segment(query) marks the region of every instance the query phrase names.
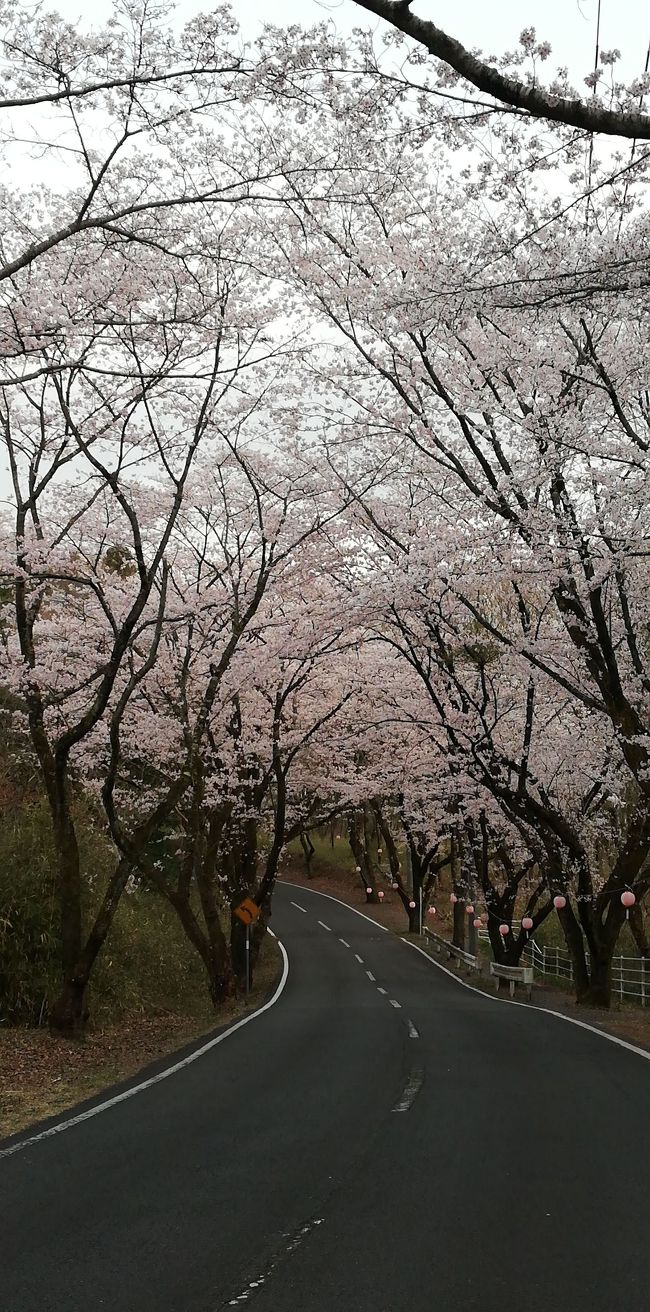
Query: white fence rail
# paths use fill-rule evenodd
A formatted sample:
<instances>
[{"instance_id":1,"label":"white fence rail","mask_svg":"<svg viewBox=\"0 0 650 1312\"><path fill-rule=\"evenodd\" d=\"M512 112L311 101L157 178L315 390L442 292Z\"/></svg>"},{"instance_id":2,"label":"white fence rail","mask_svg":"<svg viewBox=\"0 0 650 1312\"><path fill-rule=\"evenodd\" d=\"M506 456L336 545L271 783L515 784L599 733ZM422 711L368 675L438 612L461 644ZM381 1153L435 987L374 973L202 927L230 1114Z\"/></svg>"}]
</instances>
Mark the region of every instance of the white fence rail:
<instances>
[{"instance_id":1,"label":"white fence rail","mask_svg":"<svg viewBox=\"0 0 650 1312\"><path fill-rule=\"evenodd\" d=\"M622 998L629 998L644 1006L650 1004L650 959L645 958L617 955L612 958L612 993ZM570 955L565 948L544 945L540 945L534 940L530 940L523 953L522 960L531 965L538 975L573 981L574 975L573 963ZM479 940L489 942L488 932L484 929L479 931Z\"/></svg>"}]
</instances>

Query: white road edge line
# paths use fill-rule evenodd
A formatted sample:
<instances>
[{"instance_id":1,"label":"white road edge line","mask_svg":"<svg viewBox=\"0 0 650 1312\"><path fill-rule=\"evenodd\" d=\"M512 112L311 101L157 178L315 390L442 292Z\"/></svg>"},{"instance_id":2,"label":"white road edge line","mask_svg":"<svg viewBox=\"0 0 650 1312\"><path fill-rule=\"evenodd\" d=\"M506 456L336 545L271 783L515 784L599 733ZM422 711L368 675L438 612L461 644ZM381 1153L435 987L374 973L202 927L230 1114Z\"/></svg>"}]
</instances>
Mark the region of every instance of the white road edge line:
<instances>
[{"instance_id":1,"label":"white road edge line","mask_svg":"<svg viewBox=\"0 0 650 1312\"><path fill-rule=\"evenodd\" d=\"M376 978L372 973L372 972L368 970L365 972L368 978L371 982L376 982Z\"/></svg>"},{"instance_id":2,"label":"white road edge line","mask_svg":"<svg viewBox=\"0 0 650 1312\"><path fill-rule=\"evenodd\" d=\"M550 1015L565 1022L586 1030L645 1059L650 1061L650 1051L638 1047L626 1041L597 1028L587 1023L548 1008L489 995L462 980L451 971L435 960L419 946L403 938L399 940L418 952L433 966L444 973L458 984L483 998L488 1002L519 1007L538 1013Z\"/></svg>"},{"instance_id":3,"label":"white road edge line","mask_svg":"<svg viewBox=\"0 0 650 1312\"><path fill-rule=\"evenodd\" d=\"M332 932L330 927L326 924L320 920L316 923L321 927L329 932Z\"/></svg>"},{"instance_id":4,"label":"white road edge line","mask_svg":"<svg viewBox=\"0 0 650 1312\"><path fill-rule=\"evenodd\" d=\"M409 1038L414 1039L419 1039L419 1032L413 1023L409 1018L408 1023Z\"/></svg>"},{"instance_id":5,"label":"white road edge line","mask_svg":"<svg viewBox=\"0 0 650 1312\"><path fill-rule=\"evenodd\" d=\"M280 981L271 999L255 1011L236 1022L221 1034L210 1040L188 1056L168 1067L160 1073L77 1115L71 1117L4 1149L0 1148L0 1159L11 1156L33 1144L52 1137L76 1125L93 1118L108 1109L163 1081L193 1063L237 1031L269 1010L279 999L285 987L289 971L289 959L282 941L276 939L283 958L283 969Z\"/></svg>"},{"instance_id":6,"label":"white road edge line","mask_svg":"<svg viewBox=\"0 0 650 1312\"><path fill-rule=\"evenodd\" d=\"M339 938L339 942L343 944L343 946L344 946L349 949L350 948L350 944L345 940L343 938Z\"/></svg>"},{"instance_id":7,"label":"white road edge line","mask_svg":"<svg viewBox=\"0 0 650 1312\"><path fill-rule=\"evenodd\" d=\"M363 958L358 954L355 953L355 958L359 964L364 964Z\"/></svg>"},{"instance_id":8,"label":"white road edge line","mask_svg":"<svg viewBox=\"0 0 650 1312\"><path fill-rule=\"evenodd\" d=\"M390 999L390 1003L393 1007L397 1009L401 1009L401 1005L398 1001L394 999Z\"/></svg>"},{"instance_id":9,"label":"white road edge line","mask_svg":"<svg viewBox=\"0 0 650 1312\"><path fill-rule=\"evenodd\" d=\"M304 914L308 914L307 913L306 909L299 904L294 901L291 901L291 905L297 909Z\"/></svg>"},{"instance_id":10,"label":"white road edge line","mask_svg":"<svg viewBox=\"0 0 650 1312\"><path fill-rule=\"evenodd\" d=\"M375 927L383 932L389 932L388 928L369 916L346 903L340 899L330 895L312 889L306 890L303 885L295 884L283 879L278 879L278 885L281 886L298 888L303 892L307 891L311 895L325 898L334 902L343 907L348 911L359 916L367 921Z\"/></svg>"},{"instance_id":11,"label":"white road edge line","mask_svg":"<svg viewBox=\"0 0 650 1312\"><path fill-rule=\"evenodd\" d=\"M381 995L387 996L387 990L381 987L378 987L377 990Z\"/></svg>"}]
</instances>

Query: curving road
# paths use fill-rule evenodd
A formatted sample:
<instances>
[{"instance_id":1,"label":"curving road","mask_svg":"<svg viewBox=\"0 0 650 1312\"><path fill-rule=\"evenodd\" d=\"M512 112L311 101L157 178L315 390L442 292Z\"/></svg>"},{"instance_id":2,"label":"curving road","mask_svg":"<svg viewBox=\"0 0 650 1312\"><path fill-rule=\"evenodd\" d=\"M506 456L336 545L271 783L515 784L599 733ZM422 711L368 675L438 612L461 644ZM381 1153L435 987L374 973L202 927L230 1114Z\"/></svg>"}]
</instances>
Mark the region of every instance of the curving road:
<instances>
[{"instance_id":1,"label":"curving road","mask_svg":"<svg viewBox=\"0 0 650 1312\"><path fill-rule=\"evenodd\" d=\"M273 923L290 956L289 980L275 1005L188 1065L100 1113L36 1143L18 1139L0 1145L0 1309L4 1312L207 1312L249 1307L254 1312L648 1312L647 1121L650 1105L650 1060L540 1011L502 1004L463 988L423 957L341 903L287 884L276 892Z\"/></svg>"}]
</instances>

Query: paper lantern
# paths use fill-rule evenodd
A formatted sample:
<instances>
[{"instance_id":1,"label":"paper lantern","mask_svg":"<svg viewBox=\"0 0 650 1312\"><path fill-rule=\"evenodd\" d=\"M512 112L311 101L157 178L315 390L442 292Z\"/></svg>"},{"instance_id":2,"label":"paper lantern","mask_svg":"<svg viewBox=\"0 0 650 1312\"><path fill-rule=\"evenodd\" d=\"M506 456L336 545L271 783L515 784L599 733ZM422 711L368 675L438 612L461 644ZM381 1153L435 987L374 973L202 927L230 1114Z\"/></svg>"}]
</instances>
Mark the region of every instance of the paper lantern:
<instances>
[{"instance_id":1,"label":"paper lantern","mask_svg":"<svg viewBox=\"0 0 650 1312\"><path fill-rule=\"evenodd\" d=\"M429 906L427 912L428 916L435 916L436 914L436 908L433 906Z\"/></svg>"},{"instance_id":2,"label":"paper lantern","mask_svg":"<svg viewBox=\"0 0 650 1312\"><path fill-rule=\"evenodd\" d=\"M621 895L621 902L626 910L626 920L629 920L630 908L635 904L636 900L635 894L630 890L625 890Z\"/></svg>"},{"instance_id":3,"label":"paper lantern","mask_svg":"<svg viewBox=\"0 0 650 1312\"><path fill-rule=\"evenodd\" d=\"M499 926L499 932L501 936L505 938L509 934L510 930L510 926L504 923Z\"/></svg>"},{"instance_id":4,"label":"paper lantern","mask_svg":"<svg viewBox=\"0 0 650 1312\"><path fill-rule=\"evenodd\" d=\"M377 855L380 856L382 855L383 851L384 850L380 847L378 847L377 851Z\"/></svg>"},{"instance_id":5,"label":"paper lantern","mask_svg":"<svg viewBox=\"0 0 650 1312\"><path fill-rule=\"evenodd\" d=\"M357 874L361 873L361 868L358 864L356 867L355 865L355 871Z\"/></svg>"},{"instance_id":6,"label":"paper lantern","mask_svg":"<svg viewBox=\"0 0 650 1312\"><path fill-rule=\"evenodd\" d=\"M470 915L474 914L475 909L473 905L469 903L466 907L466 912L469 916Z\"/></svg>"},{"instance_id":7,"label":"paper lantern","mask_svg":"<svg viewBox=\"0 0 650 1312\"><path fill-rule=\"evenodd\" d=\"M563 909L566 905L567 901L565 896L561 895L556 895L553 899L553 904L557 911Z\"/></svg>"},{"instance_id":8,"label":"paper lantern","mask_svg":"<svg viewBox=\"0 0 650 1312\"><path fill-rule=\"evenodd\" d=\"M385 896L383 891L379 891L378 896L380 901L382 901L384 897Z\"/></svg>"},{"instance_id":9,"label":"paper lantern","mask_svg":"<svg viewBox=\"0 0 650 1312\"><path fill-rule=\"evenodd\" d=\"M450 894L450 901L452 904L456 904L458 900L458 899L455 893Z\"/></svg>"},{"instance_id":10,"label":"paper lantern","mask_svg":"<svg viewBox=\"0 0 650 1312\"><path fill-rule=\"evenodd\" d=\"M399 888L399 884L395 881L394 881L391 886L393 890L398 890Z\"/></svg>"},{"instance_id":11,"label":"paper lantern","mask_svg":"<svg viewBox=\"0 0 650 1312\"><path fill-rule=\"evenodd\" d=\"M416 907L416 902L412 900L410 900L408 905L411 910L415 909Z\"/></svg>"},{"instance_id":12,"label":"paper lantern","mask_svg":"<svg viewBox=\"0 0 650 1312\"><path fill-rule=\"evenodd\" d=\"M478 930L478 929L482 928L482 923L481 919L477 918L476 917L473 921L473 927Z\"/></svg>"},{"instance_id":13,"label":"paper lantern","mask_svg":"<svg viewBox=\"0 0 650 1312\"><path fill-rule=\"evenodd\" d=\"M529 916L523 916L521 923L523 929L528 932L533 929L533 919Z\"/></svg>"},{"instance_id":14,"label":"paper lantern","mask_svg":"<svg viewBox=\"0 0 650 1312\"><path fill-rule=\"evenodd\" d=\"M366 890L367 895L371 895L373 892L373 891L372 887L368 886L367 885Z\"/></svg>"}]
</instances>

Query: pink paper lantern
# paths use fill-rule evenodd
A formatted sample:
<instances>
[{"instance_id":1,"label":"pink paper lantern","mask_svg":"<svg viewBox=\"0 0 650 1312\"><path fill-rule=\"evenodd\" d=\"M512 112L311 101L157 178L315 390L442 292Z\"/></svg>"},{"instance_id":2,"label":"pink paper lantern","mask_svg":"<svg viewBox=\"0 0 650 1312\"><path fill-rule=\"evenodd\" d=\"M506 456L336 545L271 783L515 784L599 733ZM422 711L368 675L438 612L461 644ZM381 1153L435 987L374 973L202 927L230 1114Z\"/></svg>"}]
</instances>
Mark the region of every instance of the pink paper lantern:
<instances>
[{"instance_id":1,"label":"pink paper lantern","mask_svg":"<svg viewBox=\"0 0 650 1312\"><path fill-rule=\"evenodd\" d=\"M521 923L523 929L528 932L533 929L533 919L529 916L523 916Z\"/></svg>"},{"instance_id":2,"label":"pink paper lantern","mask_svg":"<svg viewBox=\"0 0 650 1312\"><path fill-rule=\"evenodd\" d=\"M505 938L509 934L510 930L510 926L504 923L499 926L499 932L501 936Z\"/></svg>"},{"instance_id":3,"label":"pink paper lantern","mask_svg":"<svg viewBox=\"0 0 650 1312\"><path fill-rule=\"evenodd\" d=\"M399 884L395 881L394 881L391 886L393 890L398 890L399 888Z\"/></svg>"},{"instance_id":4,"label":"pink paper lantern","mask_svg":"<svg viewBox=\"0 0 650 1312\"><path fill-rule=\"evenodd\" d=\"M436 914L436 909L433 905L428 908L427 914L430 916L435 916Z\"/></svg>"},{"instance_id":5,"label":"pink paper lantern","mask_svg":"<svg viewBox=\"0 0 650 1312\"><path fill-rule=\"evenodd\" d=\"M478 930L478 929L482 928L482 923L481 919L477 918L476 917L473 921L473 927Z\"/></svg>"},{"instance_id":6,"label":"pink paper lantern","mask_svg":"<svg viewBox=\"0 0 650 1312\"><path fill-rule=\"evenodd\" d=\"M453 892L450 896L450 902L455 905L458 901L457 895Z\"/></svg>"},{"instance_id":7,"label":"pink paper lantern","mask_svg":"<svg viewBox=\"0 0 650 1312\"><path fill-rule=\"evenodd\" d=\"M366 890L367 895L371 895L373 891L372 887L368 886L367 885Z\"/></svg>"},{"instance_id":8,"label":"pink paper lantern","mask_svg":"<svg viewBox=\"0 0 650 1312\"><path fill-rule=\"evenodd\" d=\"M361 873L361 867L357 865L356 867L355 865L355 871L357 874Z\"/></svg>"},{"instance_id":9,"label":"pink paper lantern","mask_svg":"<svg viewBox=\"0 0 650 1312\"><path fill-rule=\"evenodd\" d=\"M382 901L384 897L385 896L383 891L379 891L378 896L380 901Z\"/></svg>"},{"instance_id":10,"label":"pink paper lantern","mask_svg":"<svg viewBox=\"0 0 650 1312\"><path fill-rule=\"evenodd\" d=\"M626 920L629 920L630 912L630 908L635 904L636 900L635 894L630 890L625 890L621 896L621 901L626 910Z\"/></svg>"},{"instance_id":11,"label":"pink paper lantern","mask_svg":"<svg viewBox=\"0 0 650 1312\"><path fill-rule=\"evenodd\" d=\"M410 910L415 909L416 905L415 901L411 900L410 900L408 905L409 905Z\"/></svg>"},{"instance_id":12,"label":"pink paper lantern","mask_svg":"<svg viewBox=\"0 0 650 1312\"><path fill-rule=\"evenodd\" d=\"M473 904L468 904L466 907L466 912L469 916L470 915L474 914L475 909Z\"/></svg>"},{"instance_id":13,"label":"pink paper lantern","mask_svg":"<svg viewBox=\"0 0 650 1312\"><path fill-rule=\"evenodd\" d=\"M553 905L558 911L562 909L566 906L567 902L566 897L562 895L556 895L553 899Z\"/></svg>"}]
</instances>

